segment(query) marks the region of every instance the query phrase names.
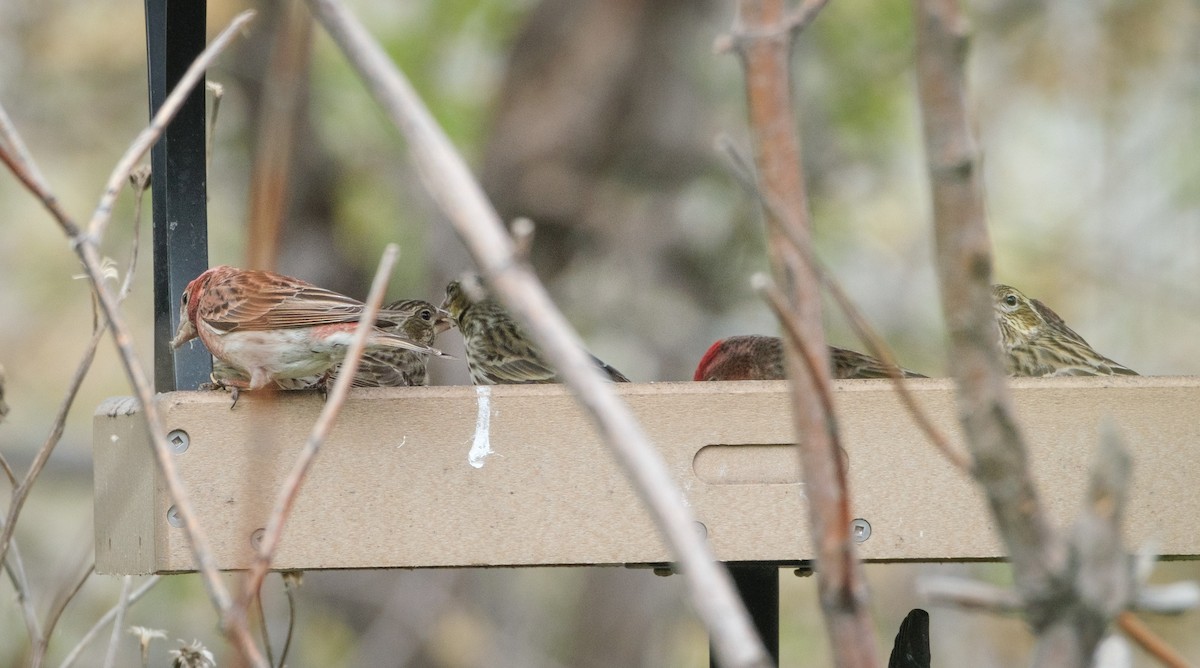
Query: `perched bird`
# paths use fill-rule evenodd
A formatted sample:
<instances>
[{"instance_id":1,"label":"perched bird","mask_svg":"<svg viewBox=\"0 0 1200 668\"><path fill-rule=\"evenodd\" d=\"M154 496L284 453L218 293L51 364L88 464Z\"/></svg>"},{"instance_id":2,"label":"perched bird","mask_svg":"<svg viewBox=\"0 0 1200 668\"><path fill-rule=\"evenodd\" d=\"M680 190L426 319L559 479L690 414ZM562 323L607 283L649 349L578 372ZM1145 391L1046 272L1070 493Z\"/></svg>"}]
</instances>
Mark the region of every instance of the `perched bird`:
<instances>
[{"instance_id":1,"label":"perched bird","mask_svg":"<svg viewBox=\"0 0 1200 668\"><path fill-rule=\"evenodd\" d=\"M463 337L469 369L474 385L552 383L560 382L557 373L541 355L537 348L524 331L499 302L489 296L478 277L471 277L468 287L456 280L446 286L446 297L442 305L450 314ZM628 378L611 366L592 356L593 360L613 382L629 382Z\"/></svg>"},{"instance_id":2,"label":"perched bird","mask_svg":"<svg viewBox=\"0 0 1200 668\"><path fill-rule=\"evenodd\" d=\"M5 387L6 377L4 367L0 364L0 421L1 423L7 414L9 409L8 405L4 402Z\"/></svg>"},{"instance_id":3,"label":"perched bird","mask_svg":"<svg viewBox=\"0 0 1200 668\"><path fill-rule=\"evenodd\" d=\"M189 284L181 297L181 322L171 347L177 348L194 338L199 338L216 359L240 371L247 380L231 379L228 385L242 389L260 389L275 381L327 375L344 358L364 308L362 302L294 278L271 272L219 266L207 270ZM385 319L377 319L375 328L368 335L366 352L373 354L387 350L408 350L440 356L440 351L383 329L391 324Z\"/></svg>"},{"instance_id":4,"label":"perched bird","mask_svg":"<svg viewBox=\"0 0 1200 668\"><path fill-rule=\"evenodd\" d=\"M756 335L733 336L714 342L700 361L692 378L696 381L723 380L779 380L785 378L782 341L779 337ZM846 349L830 346L831 374L834 379L855 379L888 378L888 368L880 361L867 355ZM900 372L904 377L923 378L922 374L900 368Z\"/></svg>"},{"instance_id":5,"label":"perched bird","mask_svg":"<svg viewBox=\"0 0 1200 668\"><path fill-rule=\"evenodd\" d=\"M393 387L427 385L428 379L426 371L427 355L406 349L385 349L364 354L352 383L352 387ZM449 315L446 311L422 300L400 300L384 306L379 313L380 329L404 336L412 342L427 346L432 344L436 336L451 326ZM215 360L211 380L216 386L225 387L248 381L248 376L240 370L220 360ZM287 390L313 389L320 385L321 376L289 379L276 379L273 383L276 389ZM340 368L340 363L333 373L334 378Z\"/></svg>"},{"instance_id":6,"label":"perched bird","mask_svg":"<svg viewBox=\"0 0 1200 668\"><path fill-rule=\"evenodd\" d=\"M1000 342L1009 374L1015 376L1139 375L1134 371L1098 353L1079 335L1068 326L1060 316L1039 300L1029 298L1013 287L996 284L992 286L994 308L1000 333Z\"/></svg>"}]
</instances>

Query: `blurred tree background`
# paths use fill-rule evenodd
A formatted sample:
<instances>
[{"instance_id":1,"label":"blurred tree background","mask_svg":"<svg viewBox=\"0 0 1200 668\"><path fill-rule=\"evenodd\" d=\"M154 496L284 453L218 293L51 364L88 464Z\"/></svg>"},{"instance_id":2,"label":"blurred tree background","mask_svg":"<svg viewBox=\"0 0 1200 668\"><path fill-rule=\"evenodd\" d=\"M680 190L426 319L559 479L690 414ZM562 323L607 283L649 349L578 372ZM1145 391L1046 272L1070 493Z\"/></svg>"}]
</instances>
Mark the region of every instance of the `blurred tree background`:
<instances>
[{"instance_id":1,"label":"blurred tree background","mask_svg":"<svg viewBox=\"0 0 1200 668\"><path fill-rule=\"evenodd\" d=\"M746 146L741 70L735 57L713 54L713 40L732 23L732 3L713 0L356 0L350 4L407 74L476 170L504 218L528 216L538 224L533 262L592 350L639 382L686 380L707 345L720 336L777 329L747 280L765 266L759 215L712 146L719 132ZM1034 3L974 0L970 73L999 279L1047 302L1103 353L1145 374L1196 375L1200 365L1200 8L1186 0ZM208 73L225 87L209 178L211 262L245 265L256 160L283 141L290 150L278 269L361 297L385 242L400 241L403 255L389 294L439 301L444 282L471 267L466 253L423 193L397 134L319 28L308 37L287 20L288 3L209 0L209 35L247 5L261 10L251 32ZM706 638L685 604L682 582L643 570L611 568L307 573L291 666L705 666ZM905 0L831 3L800 40L794 60L801 129L819 252L909 367L937 376L944 366L914 84L910 6ZM82 218L91 211L114 162L147 119L143 9L139 2L5 0L0 6L0 96L66 208ZM0 178L0 362L7 366L10 415L0 429L0 447L22 472L41 442L90 331L90 300L73 255L39 204L8 176ZM91 559L91 410L105 397L129 393L111 345L104 342L60 445L33 494L17 533L42 611ZM932 609L933 651L937 665L1005 666L1023 662L1029 640L1019 621ZM225 653L197 578L183 575L161 585L131 611L126 623L165 629L169 638L197 638ZM887 647L907 609L922 604L911 588L914 574L938 568L1007 582L1006 566L869 566L880 645ZM828 655L811 580L783 576L783 664L824 665ZM54 663L118 596L118 579L96 576L67 611L49 657ZM26 638L6 579L0 587L0 665L18 665ZM151 349L150 260L144 256L128 308L144 360ZM271 78L271 61L281 35L310 47L295 78ZM1189 656L1200 656L1194 616L1149 621ZM127 256L132 205L124 196L105 251L117 259ZM265 591L274 639L281 640L286 609L275 577ZM263 115L289 97L300 111L283 135ZM860 348L837 312L827 310L830 342ZM467 383L464 364L432 362L438 383ZM1159 578L1198 577L1192 563L1161 566ZM128 638L117 665L136 663L135 642ZM439 344L454 353L458 335L448 332Z\"/></svg>"}]
</instances>

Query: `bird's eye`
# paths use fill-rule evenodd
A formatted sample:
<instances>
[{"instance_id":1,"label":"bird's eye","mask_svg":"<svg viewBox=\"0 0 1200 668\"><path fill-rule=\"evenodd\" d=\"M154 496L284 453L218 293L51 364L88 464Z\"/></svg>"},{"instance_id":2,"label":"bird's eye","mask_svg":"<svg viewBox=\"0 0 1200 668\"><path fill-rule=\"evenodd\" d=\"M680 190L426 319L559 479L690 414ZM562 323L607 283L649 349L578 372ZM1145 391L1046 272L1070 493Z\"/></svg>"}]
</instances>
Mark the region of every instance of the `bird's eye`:
<instances>
[{"instance_id":1,"label":"bird's eye","mask_svg":"<svg viewBox=\"0 0 1200 668\"><path fill-rule=\"evenodd\" d=\"M1009 306L1016 306L1018 302L1017 296L1013 295L1009 295L1005 297L1005 303Z\"/></svg>"},{"instance_id":2,"label":"bird's eye","mask_svg":"<svg viewBox=\"0 0 1200 668\"><path fill-rule=\"evenodd\" d=\"M432 319L432 312L428 309L423 309L419 315L422 320L429 321Z\"/></svg>"}]
</instances>

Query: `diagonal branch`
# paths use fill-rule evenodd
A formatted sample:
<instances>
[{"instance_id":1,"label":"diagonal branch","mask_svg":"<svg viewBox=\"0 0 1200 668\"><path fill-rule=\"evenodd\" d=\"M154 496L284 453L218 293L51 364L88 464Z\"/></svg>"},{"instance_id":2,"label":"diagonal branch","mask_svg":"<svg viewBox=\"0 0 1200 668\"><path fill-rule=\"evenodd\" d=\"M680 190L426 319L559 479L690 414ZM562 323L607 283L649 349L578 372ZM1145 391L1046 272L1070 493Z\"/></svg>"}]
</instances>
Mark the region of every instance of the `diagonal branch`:
<instances>
[{"instance_id":1,"label":"diagonal branch","mask_svg":"<svg viewBox=\"0 0 1200 668\"><path fill-rule=\"evenodd\" d=\"M233 602L218 572L207 538L199 524L176 467L170 447L167 443L165 426L156 404L153 391L144 368L133 350L132 336L121 312L118 296L104 283L102 264L97 245L100 240L96 235L87 235L61 206L32 163L26 164L7 150L0 149L0 158L26 187L37 196L72 242L73 248L80 258L111 329L117 350L146 420L155 457L183 524L193 555L209 596L223 619ZM179 84L145 131L141 133L114 169L90 227L101 235L111 213L110 193L119 186L177 112L184 94L175 95L188 87ZM207 62L227 46L232 35L252 18L254 12L243 12L198 56ZM247 628L242 626L226 630L232 643L255 665L265 665Z\"/></svg>"},{"instance_id":2,"label":"diagonal branch","mask_svg":"<svg viewBox=\"0 0 1200 668\"><path fill-rule=\"evenodd\" d=\"M399 250L397 244L388 244L383 254L347 355L338 372L338 376L304 447L280 490L254 561L246 577L241 599L227 623L244 623L251 603L259 591L281 539L283 530L302 485L323 443L330 432L350 389L369 335L373 329Z\"/></svg>"},{"instance_id":3,"label":"diagonal branch","mask_svg":"<svg viewBox=\"0 0 1200 668\"><path fill-rule=\"evenodd\" d=\"M709 629L722 664L729 667L768 665L769 661L726 572L716 562L709 546L694 530L692 513L679 501L683 496L631 412L586 356L579 340L529 268L514 258L514 246L499 217L467 167L408 82L358 20L335 0L309 0L310 8L363 79L367 87L408 140L419 173L428 191L454 226L497 294L526 327L596 424L649 509L666 542L680 563L701 619Z\"/></svg>"},{"instance_id":4,"label":"diagonal branch","mask_svg":"<svg viewBox=\"0 0 1200 668\"><path fill-rule=\"evenodd\" d=\"M799 27L812 19L822 2L806 3L802 21L788 16L784 0L739 0L734 39L745 68L747 104L756 164L765 200L779 205L765 208L769 255L775 281L786 300L787 317L783 319L792 345L785 346L785 364L792 390L793 417L798 438L809 519L816 550L820 600L837 666L877 666L874 630L866 605L867 587L850 534L849 492L845 468L839 451L835 418L820 399L831 392L830 362L822 326L819 281L811 263L804 262L801 250L810 248L811 229L793 106L789 65L792 38Z\"/></svg>"}]
</instances>

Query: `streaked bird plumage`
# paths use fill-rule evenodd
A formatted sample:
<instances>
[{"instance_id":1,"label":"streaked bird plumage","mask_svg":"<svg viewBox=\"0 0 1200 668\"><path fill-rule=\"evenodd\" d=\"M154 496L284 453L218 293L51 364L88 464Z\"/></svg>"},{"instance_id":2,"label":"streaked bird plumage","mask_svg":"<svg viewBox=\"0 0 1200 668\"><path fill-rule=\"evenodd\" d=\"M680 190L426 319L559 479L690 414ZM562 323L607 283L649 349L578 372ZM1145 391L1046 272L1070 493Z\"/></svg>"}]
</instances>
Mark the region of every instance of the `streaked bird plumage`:
<instances>
[{"instance_id":1,"label":"streaked bird plumage","mask_svg":"<svg viewBox=\"0 0 1200 668\"><path fill-rule=\"evenodd\" d=\"M427 363L429 355L405 349L380 349L363 355L353 381L352 387L396 387L428 385ZM427 346L432 345L436 336L451 326L449 315L446 311L424 300L401 300L385 305L379 312L378 320L380 329L404 336L415 343ZM218 386L230 386L249 380L244 373L220 360L215 360L211 380ZM318 388L322 380L321 375L299 378L274 380L273 387L283 390L301 390ZM340 363L332 372L335 378L341 367Z\"/></svg>"},{"instance_id":2,"label":"streaked bird plumage","mask_svg":"<svg viewBox=\"0 0 1200 668\"><path fill-rule=\"evenodd\" d=\"M998 284L992 286L994 308L1000 335L1000 342L1009 375L1017 376L1139 375L1134 371L1098 353L1055 312L1039 300L1029 298L1011 286Z\"/></svg>"},{"instance_id":3,"label":"streaked bird plumage","mask_svg":"<svg viewBox=\"0 0 1200 668\"><path fill-rule=\"evenodd\" d=\"M783 358L783 342L779 337L759 335L742 335L719 340L710 346L696 368L693 380L698 381L721 380L780 380L786 377ZM878 360L868 355L847 349L830 346L831 374L834 379L858 379L889 378L888 367ZM899 367L899 372L906 378L925 378L921 374Z\"/></svg>"},{"instance_id":4,"label":"streaked bird plumage","mask_svg":"<svg viewBox=\"0 0 1200 668\"><path fill-rule=\"evenodd\" d=\"M246 382L229 381L232 386L244 389L260 389L273 382L327 375L344 358L365 307L357 300L289 276L260 270L244 270L224 265L208 269L190 283L181 297L181 321L172 345L175 349L197 336L215 358L245 375ZM368 337L366 351L372 354L380 351L402 349L437 355L441 352L384 329L393 323L378 318Z\"/></svg>"},{"instance_id":5,"label":"streaked bird plumage","mask_svg":"<svg viewBox=\"0 0 1200 668\"><path fill-rule=\"evenodd\" d=\"M447 285L445 300L442 305L449 313L463 337L468 365L473 383L477 385L560 383L557 373L543 357L533 341L500 303L489 295L478 277L470 277L470 286L456 280ZM598 366L613 382L629 382L628 378L611 366L592 356Z\"/></svg>"}]
</instances>

